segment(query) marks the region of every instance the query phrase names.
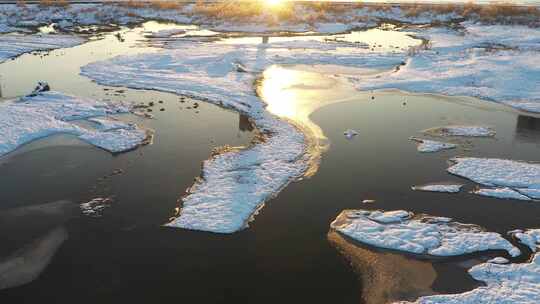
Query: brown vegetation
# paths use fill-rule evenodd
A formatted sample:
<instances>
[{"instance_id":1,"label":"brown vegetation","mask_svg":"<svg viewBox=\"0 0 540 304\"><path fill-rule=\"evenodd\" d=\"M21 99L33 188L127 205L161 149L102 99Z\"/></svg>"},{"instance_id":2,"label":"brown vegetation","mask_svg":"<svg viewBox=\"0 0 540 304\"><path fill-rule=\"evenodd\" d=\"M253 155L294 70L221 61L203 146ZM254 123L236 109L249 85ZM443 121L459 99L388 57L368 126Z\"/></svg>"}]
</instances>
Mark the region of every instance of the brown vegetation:
<instances>
[{"instance_id":1,"label":"brown vegetation","mask_svg":"<svg viewBox=\"0 0 540 304\"><path fill-rule=\"evenodd\" d=\"M150 8L158 10L177 10L183 8L186 4L178 1L156 0L147 1L135 0L130 0L128 1L120 2L118 5L125 7L134 8Z\"/></svg>"},{"instance_id":2,"label":"brown vegetation","mask_svg":"<svg viewBox=\"0 0 540 304\"><path fill-rule=\"evenodd\" d=\"M67 7L70 5L68 0L40 0L39 2L39 6L44 7Z\"/></svg>"}]
</instances>

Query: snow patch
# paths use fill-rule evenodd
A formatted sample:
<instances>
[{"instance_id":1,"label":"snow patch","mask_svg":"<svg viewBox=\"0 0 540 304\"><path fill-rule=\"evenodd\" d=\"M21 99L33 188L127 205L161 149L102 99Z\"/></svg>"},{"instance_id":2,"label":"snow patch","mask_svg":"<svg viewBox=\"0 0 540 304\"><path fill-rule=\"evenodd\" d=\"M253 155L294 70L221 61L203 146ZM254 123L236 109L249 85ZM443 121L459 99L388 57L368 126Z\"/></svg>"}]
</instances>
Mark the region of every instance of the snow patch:
<instances>
[{"instance_id":1,"label":"snow patch","mask_svg":"<svg viewBox=\"0 0 540 304\"><path fill-rule=\"evenodd\" d=\"M514 231L509 232L512 236L516 238L522 243L528 246L533 252L537 252L539 250L540 242L540 229L529 229L524 231L519 229Z\"/></svg>"},{"instance_id":2,"label":"snow patch","mask_svg":"<svg viewBox=\"0 0 540 304\"><path fill-rule=\"evenodd\" d=\"M474 225L454 222L447 218L424 216L415 216L411 213L403 210L386 212L380 211L356 210L345 210L331 223L331 227L339 232L360 242L377 247L402 251L417 254L424 254L434 256L454 256L486 250L505 250L512 256L518 256L521 252L499 234L485 231Z\"/></svg>"},{"instance_id":3,"label":"snow patch","mask_svg":"<svg viewBox=\"0 0 540 304\"><path fill-rule=\"evenodd\" d=\"M418 151L423 153L430 152L437 152L443 150L456 148L458 146L455 144L442 142L438 141L423 139L415 137L411 137L410 140L417 142L417 149Z\"/></svg>"},{"instance_id":4,"label":"snow patch","mask_svg":"<svg viewBox=\"0 0 540 304\"><path fill-rule=\"evenodd\" d=\"M471 192L478 195L497 198L502 199L507 199L524 200L528 201L532 200L528 197L519 193L519 192L513 190L509 188L505 187L506 188L479 188Z\"/></svg>"},{"instance_id":5,"label":"snow patch","mask_svg":"<svg viewBox=\"0 0 540 304\"><path fill-rule=\"evenodd\" d=\"M443 183L439 184L433 183L434 184L430 184L415 186L412 187L412 190L419 191L439 192L450 193L456 193L460 191L460 190L463 186L463 184L457 184Z\"/></svg>"},{"instance_id":6,"label":"snow patch","mask_svg":"<svg viewBox=\"0 0 540 304\"><path fill-rule=\"evenodd\" d=\"M438 136L453 136L476 137L491 137L495 135L495 131L492 128L484 126L477 126L455 125L450 126L436 127L422 131L427 134Z\"/></svg>"},{"instance_id":7,"label":"snow patch","mask_svg":"<svg viewBox=\"0 0 540 304\"><path fill-rule=\"evenodd\" d=\"M420 304L466 304L470 303L479 304L504 303L523 304L533 304L540 303L540 254L536 254L530 263L501 265L492 263L486 263L475 266L469 270L469 274L476 280L485 282L486 286L479 287L471 291L459 294L437 295L421 297L413 303Z\"/></svg>"},{"instance_id":8,"label":"snow patch","mask_svg":"<svg viewBox=\"0 0 540 304\"><path fill-rule=\"evenodd\" d=\"M84 43L86 40L80 37L71 35L60 35L38 34L32 35L10 34L5 35L0 35L0 63L5 61L8 59L16 57L22 54L32 52L34 51L49 50L72 47Z\"/></svg>"},{"instance_id":9,"label":"snow patch","mask_svg":"<svg viewBox=\"0 0 540 304\"><path fill-rule=\"evenodd\" d=\"M0 135L0 156L4 155L31 141L61 133L74 135L88 142L111 152L121 152L135 148L143 143L147 137L145 132L132 125L127 128L105 131L86 129L76 124L75 120L84 120L89 118L109 116L115 114L129 112L128 108L119 104L110 104L63 94L58 92L46 92L30 97L26 97L16 100L7 101L0 103Z\"/></svg>"},{"instance_id":10,"label":"snow patch","mask_svg":"<svg viewBox=\"0 0 540 304\"><path fill-rule=\"evenodd\" d=\"M450 159L454 164L446 170L450 173L469 179L479 184L492 187L506 187L514 189L519 189L523 193L529 189L533 192L540 188L540 164L503 159L487 158L461 157Z\"/></svg>"},{"instance_id":11,"label":"snow patch","mask_svg":"<svg viewBox=\"0 0 540 304\"><path fill-rule=\"evenodd\" d=\"M433 93L454 96L470 96L506 104L526 111L537 112L540 108L537 104L540 103L540 66L540 28L514 25L481 25L473 23L462 23L463 29L458 31L443 27L422 28L416 29L416 35L430 41L424 48L415 50L405 66L394 72L388 73L383 77L361 76L357 81L360 90L387 89L399 89L412 92Z\"/></svg>"}]
</instances>

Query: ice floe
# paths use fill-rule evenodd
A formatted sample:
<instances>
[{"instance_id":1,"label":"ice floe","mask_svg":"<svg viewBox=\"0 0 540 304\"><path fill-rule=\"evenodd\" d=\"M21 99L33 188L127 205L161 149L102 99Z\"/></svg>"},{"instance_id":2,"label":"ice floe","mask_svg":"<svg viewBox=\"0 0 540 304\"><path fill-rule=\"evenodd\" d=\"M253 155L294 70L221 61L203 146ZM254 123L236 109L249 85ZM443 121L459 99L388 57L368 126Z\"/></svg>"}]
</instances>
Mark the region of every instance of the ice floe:
<instances>
[{"instance_id":1,"label":"ice floe","mask_svg":"<svg viewBox=\"0 0 540 304\"><path fill-rule=\"evenodd\" d=\"M92 63L82 68L80 73L100 83L115 86L126 86L138 89L150 89L191 96L233 109L250 117L266 139L247 149L231 151L217 155L204 163L201 179L197 181L183 201L180 216L166 225L174 227L223 233L231 233L243 228L265 201L277 193L292 180L303 175L309 167L305 136L296 126L269 113L263 101L257 97L253 85L261 71L274 64L346 64L361 67L392 66L400 62L401 56L396 54L372 55L346 43L326 43L322 41L309 41L271 42L263 45L243 44L220 44L204 42L191 42L175 41L166 45L167 49L156 53L117 57L107 61Z\"/></svg>"},{"instance_id":2,"label":"ice floe","mask_svg":"<svg viewBox=\"0 0 540 304\"><path fill-rule=\"evenodd\" d=\"M48 50L71 47L84 43L86 40L80 37L72 35L68 35L36 34L32 35L12 34L8 34L4 35L0 35L0 63L8 59L13 58L25 53L34 52L32 51Z\"/></svg>"},{"instance_id":3,"label":"ice floe","mask_svg":"<svg viewBox=\"0 0 540 304\"><path fill-rule=\"evenodd\" d=\"M479 184L492 187L506 187L518 190L523 194L530 190L531 193L537 193L536 189L540 189L540 164L536 163L531 163L504 159L488 158L460 157L450 159L454 164L447 169L449 173L469 179Z\"/></svg>"},{"instance_id":4,"label":"ice floe","mask_svg":"<svg viewBox=\"0 0 540 304\"><path fill-rule=\"evenodd\" d=\"M441 184L433 183L431 184L420 185L414 186L413 185L412 190L419 191L438 192L451 193L456 193L460 191L464 184L439 183Z\"/></svg>"},{"instance_id":5,"label":"ice floe","mask_svg":"<svg viewBox=\"0 0 540 304\"><path fill-rule=\"evenodd\" d=\"M438 141L423 139L415 137L411 137L410 140L417 142L417 150L424 153L429 152L437 152L443 150L456 148L458 146L455 144L442 142Z\"/></svg>"},{"instance_id":6,"label":"ice floe","mask_svg":"<svg viewBox=\"0 0 540 304\"><path fill-rule=\"evenodd\" d=\"M479 188L472 191L472 193L483 196L492 197L502 199L507 199L526 200L530 200L532 199L518 192L507 187L503 187L505 188Z\"/></svg>"},{"instance_id":7,"label":"ice floe","mask_svg":"<svg viewBox=\"0 0 540 304\"><path fill-rule=\"evenodd\" d=\"M524 304L535 304L540 303L540 254L535 254L531 262L520 264L507 264L501 265L493 263L486 263L475 266L470 269L469 273L473 278L486 284L471 291L458 294L437 295L421 297L413 303L420 304L484 304L501 303Z\"/></svg>"},{"instance_id":8,"label":"ice floe","mask_svg":"<svg viewBox=\"0 0 540 304\"><path fill-rule=\"evenodd\" d=\"M129 112L129 108L120 104L110 104L63 94L58 92L44 92L31 97L25 97L0 103L0 143L0 156L7 154L22 145L31 141L56 134L70 134L111 152L121 152L135 148L144 143L148 136L146 132L133 125L127 125L121 129L107 130L95 130L82 127L77 124L77 120L84 120L90 118L109 116L115 114Z\"/></svg>"},{"instance_id":9,"label":"ice floe","mask_svg":"<svg viewBox=\"0 0 540 304\"><path fill-rule=\"evenodd\" d=\"M432 135L441 136L452 136L475 137L490 137L495 135L495 131L491 128L486 126L480 126L458 125L450 125L452 126L447 126L431 128L423 131L424 133Z\"/></svg>"},{"instance_id":10,"label":"ice floe","mask_svg":"<svg viewBox=\"0 0 540 304\"><path fill-rule=\"evenodd\" d=\"M462 30L455 30L445 27L419 28L416 35L429 40L424 50L419 50L397 71L386 74L382 77L360 77L358 88L365 90L392 88L415 92L432 93L456 96L470 96L503 103L525 110L536 112L539 108L536 104L540 102L540 87L536 84L540 83L540 29L536 27L509 25L481 25L464 22Z\"/></svg>"},{"instance_id":11,"label":"ice floe","mask_svg":"<svg viewBox=\"0 0 540 304\"><path fill-rule=\"evenodd\" d=\"M492 250L505 250L512 256L518 256L521 252L498 233L487 232L474 225L455 222L448 218L424 216L415 216L411 213L403 210L386 212L380 211L356 210L344 210L331 224L331 228L359 242L381 248L397 250L417 254L422 254L434 256L454 256L481 251Z\"/></svg>"},{"instance_id":12,"label":"ice floe","mask_svg":"<svg viewBox=\"0 0 540 304\"><path fill-rule=\"evenodd\" d=\"M528 246L533 252L537 252L539 250L540 246L540 229L529 229L524 231L520 229L509 232L509 234L510 234L516 238L522 243Z\"/></svg>"}]
</instances>

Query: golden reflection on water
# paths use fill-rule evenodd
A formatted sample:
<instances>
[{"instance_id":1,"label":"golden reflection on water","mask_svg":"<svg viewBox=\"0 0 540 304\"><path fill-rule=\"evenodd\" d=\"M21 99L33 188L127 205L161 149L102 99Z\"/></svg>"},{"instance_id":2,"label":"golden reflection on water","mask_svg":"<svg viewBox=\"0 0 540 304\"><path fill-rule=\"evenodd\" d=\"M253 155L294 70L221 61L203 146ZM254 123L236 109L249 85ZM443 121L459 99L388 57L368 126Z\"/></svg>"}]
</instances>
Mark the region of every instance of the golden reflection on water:
<instances>
[{"instance_id":1,"label":"golden reflection on water","mask_svg":"<svg viewBox=\"0 0 540 304\"><path fill-rule=\"evenodd\" d=\"M412 301L421 296L434 294L431 287L436 279L437 275L435 270L430 262L411 259L399 254L381 251L381 252L370 250L356 245L346 239L340 234L334 231L330 231L327 236L329 242L333 246L346 258L354 270L359 276L363 303L370 304L383 304L406 300Z\"/></svg>"},{"instance_id":2,"label":"golden reflection on water","mask_svg":"<svg viewBox=\"0 0 540 304\"><path fill-rule=\"evenodd\" d=\"M309 145L308 150L310 157L310 166L305 175L309 177L317 172L321 154L329 148L329 142L322 129L310 120L310 115L323 106L359 97L359 93L351 86L344 82L332 77L313 72L302 71L297 69L272 66L263 73L263 80L258 89L258 94L267 104L267 110L280 117L291 121L300 128L307 136Z\"/></svg>"}]
</instances>

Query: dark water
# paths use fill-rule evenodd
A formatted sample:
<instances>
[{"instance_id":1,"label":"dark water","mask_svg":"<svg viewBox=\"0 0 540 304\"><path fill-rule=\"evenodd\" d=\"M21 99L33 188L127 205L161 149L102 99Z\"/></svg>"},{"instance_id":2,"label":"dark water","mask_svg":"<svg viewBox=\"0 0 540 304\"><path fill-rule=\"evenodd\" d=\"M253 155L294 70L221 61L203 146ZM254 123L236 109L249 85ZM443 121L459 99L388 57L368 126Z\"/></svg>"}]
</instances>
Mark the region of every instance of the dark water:
<instances>
[{"instance_id":1,"label":"dark water","mask_svg":"<svg viewBox=\"0 0 540 304\"><path fill-rule=\"evenodd\" d=\"M154 111L156 120L126 117L156 130L155 144L125 154L113 155L69 138L60 136L32 143L0 160L0 256L6 257L19 250L32 261L42 261L53 255L41 276L27 285L0 291L0 303L34 303L41 300L50 303L144 303L193 301L200 303L379 303L437 292L461 292L477 285L466 274L466 269L487 256L431 260L417 260L405 255L363 247L329 230L329 224L343 209L360 208L401 209L449 217L468 223L475 223L497 232L537 226L540 219L540 204L478 197L463 191L459 195L410 191L412 185L451 180L464 181L446 173L448 159L457 155L500 157L538 161L540 119L493 104L472 100L392 92L375 94L351 93L350 101L329 105L315 112L310 118L322 129L331 146L323 156L318 173L311 178L290 185L276 198L268 202L248 229L229 235L222 235L160 227L172 214L177 199L200 172L200 164L217 145L246 145L252 137L245 119L234 113L203 103L197 110L186 108L195 101L180 102L176 95L129 90L116 96L81 77L79 86L65 85L65 91L116 100L153 101L163 100L164 112ZM431 154L420 154L408 138L427 128L454 123L492 125L498 133L494 139L471 139L463 148ZM98 218L82 216L73 204L39 205L61 199L79 203L98 196L114 196L115 202ZM352 140L345 139L342 132L349 128L357 129L361 134ZM20 91L30 80L23 76L8 82L17 84ZM1 65L0 74L13 71L15 66ZM375 204L362 204L362 199L375 199ZM35 60L23 56L18 63ZM117 169L123 169L123 174L110 175ZM63 81L53 85L64 90ZM50 68L45 58L43 69Z\"/></svg>"}]
</instances>

